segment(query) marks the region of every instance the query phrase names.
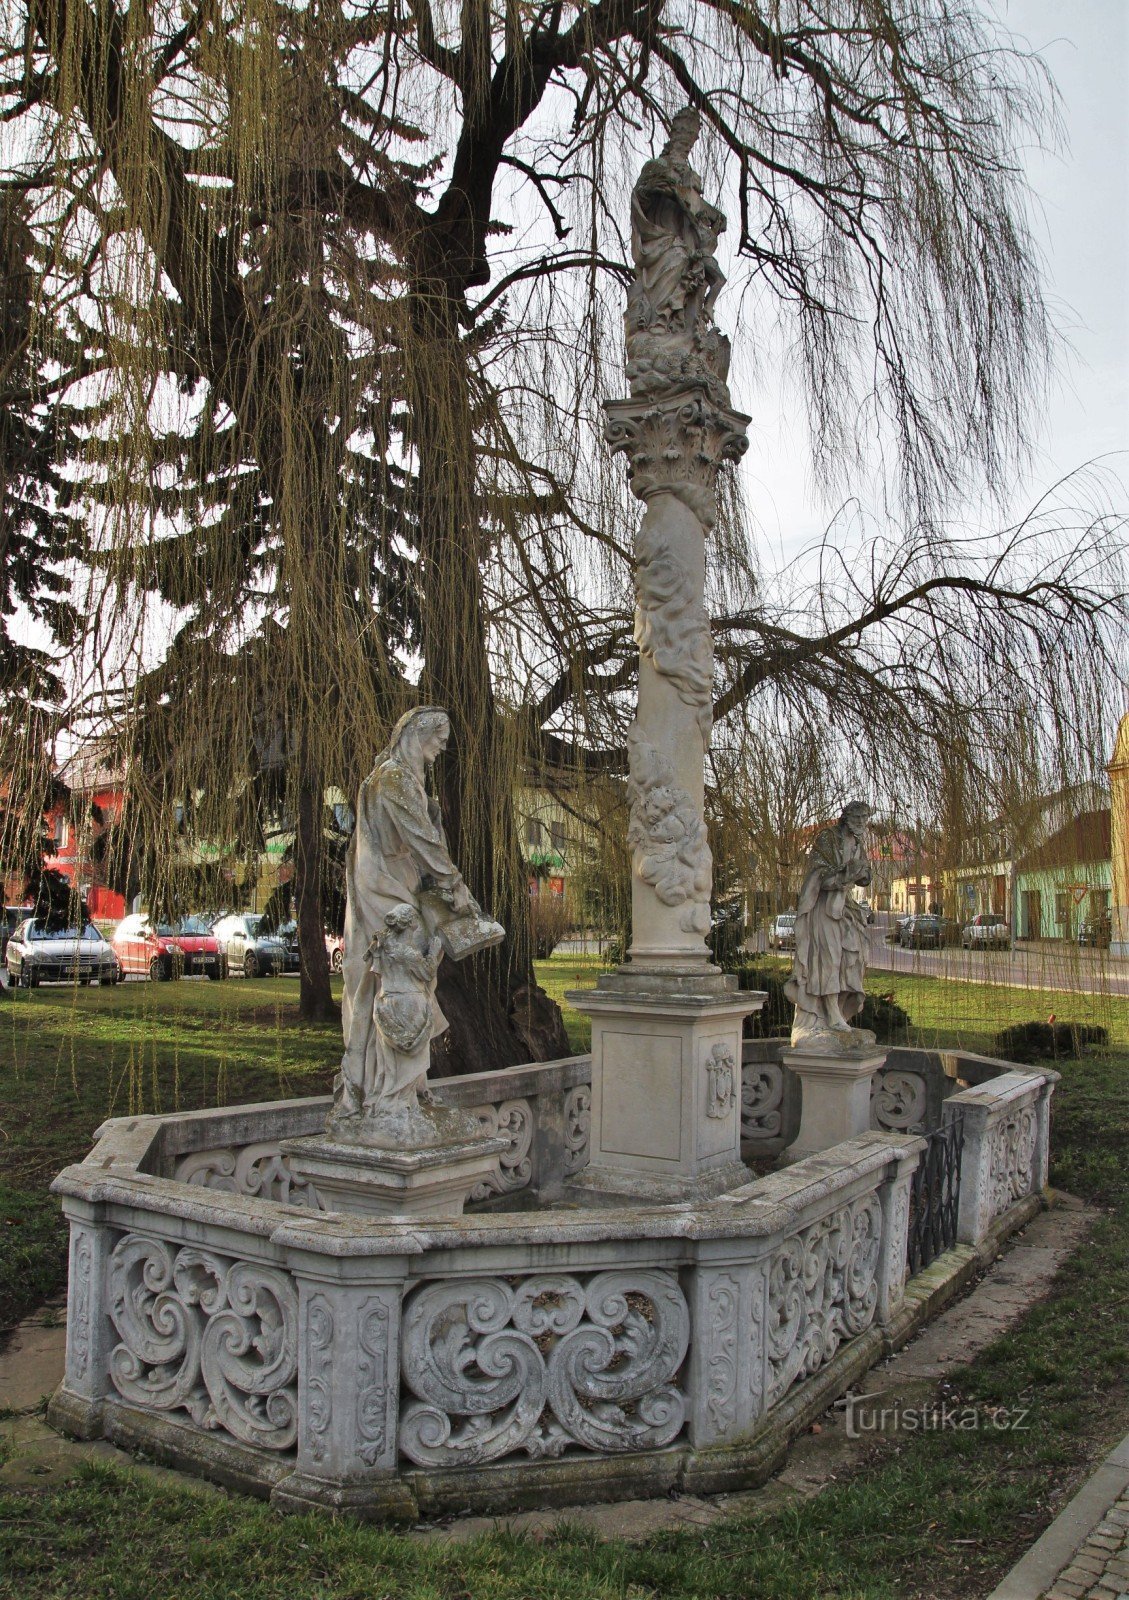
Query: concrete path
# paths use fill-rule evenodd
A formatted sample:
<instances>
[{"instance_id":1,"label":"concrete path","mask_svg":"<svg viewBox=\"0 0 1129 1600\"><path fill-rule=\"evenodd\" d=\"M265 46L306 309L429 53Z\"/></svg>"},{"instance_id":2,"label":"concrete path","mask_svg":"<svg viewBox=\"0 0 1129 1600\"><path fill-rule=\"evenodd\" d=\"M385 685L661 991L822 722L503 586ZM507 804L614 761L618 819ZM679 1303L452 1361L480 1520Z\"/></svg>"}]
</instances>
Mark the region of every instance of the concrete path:
<instances>
[{"instance_id":1,"label":"concrete path","mask_svg":"<svg viewBox=\"0 0 1129 1600\"><path fill-rule=\"evenodd\" d=\"M1129 1600L1129 1436L1125 1437L1038 1540L987 1600L1090 1600Z\"/></svg>"},{"instance_id":2,"label":"concrete path","mask_svg":"<svg viewBox=\"0 0 1129 1600\"><path fill-rule=\"evenodd\" d=\"M586 1527L600 1536L636 1541L673 1528L706 1528L731 1515L767 1515L810 1498L861 1461L882 1439L893 1440L909 1408L933 1406L946 1374L969 1361L1016 1322L1047 1289L1056 1271L1083 1243L1098 1213L1061 1194L1054 1206L1036 1216L967 1295L939 1315L905 1348L867 1374L864 1393L851 1409L841 1402L793 1443L786 1465L772 1481L755 1490L707 1499L690 1496L538 1510L497 1517L460 1517L416 1528L414 1538L460 1542L501 1525L536 1536L562 1523ZM30 1485L75 1474L84 1460L110 1460L199 1492L223 1493L199 1480L141 1463L107 1443L81 1444L58 1437L43 1421L43 1402L63 1374L64 1334L50 1313L22 1325L0 1357L0 1408L8 1408L8 1421L0 1420L0 1452L7 1442L9 1459L0 1466L0 1483Z\"/></svg>"}]
</instances>

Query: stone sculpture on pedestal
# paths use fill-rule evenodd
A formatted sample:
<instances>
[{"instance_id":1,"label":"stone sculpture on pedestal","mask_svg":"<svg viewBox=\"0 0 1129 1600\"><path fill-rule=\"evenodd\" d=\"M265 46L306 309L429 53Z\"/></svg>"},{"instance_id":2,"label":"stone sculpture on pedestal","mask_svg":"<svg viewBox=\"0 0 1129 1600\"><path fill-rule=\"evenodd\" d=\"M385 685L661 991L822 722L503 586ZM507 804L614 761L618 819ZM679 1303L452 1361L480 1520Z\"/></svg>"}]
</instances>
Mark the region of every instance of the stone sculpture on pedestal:
<instances>
[{"instance_id":1,"label":"stone sculpture on pedestal","mask_svg":"<svg viewBox=\"0 0 1129 1600\"><path fill-rule=\"evenodd\" d=\"M355 825L347 856L347 899L342 1013L345 1047L329 1124L347 1136L366 1137L378 1131L396 1143L427 1136L428 1120L418 1115L418 1098L428 1066L430 1040L448 1025L434 998L438 966L445 951L459 958L502 941L505 929L484 915L451 859L436 800L427 793L427 770L446 746L451 728L444 709L422 706L403 715L359 792Z\"/></svg>"},{"instance_id":2,"label":"stone sculpture on pedestal","mask_svg":"<svg viewBox=\"0 0 1129 1600\"><path fill-rule=\"evenodd\" d=\"M627 963L591 990L569 996L593 1020L592 1155L581 1182L590 1188L677 1199L716 1190L746 1178L740 1162L739 1077L743 1017L765 997L741 992L710 962L704 936L709 932L712 863L704 817L704 760L712 729L713 646L705 599L705 541L715 523L718 469L745 452L747 418L732 409L728 390L729 342L714 325L714 306L725 279L714 253L726 218L704 198L689 156L700 131L700 114L688 108L675 116L666 146L641 171L630 201L634 274L624 315L629 398L607 403L606 439L628 462L630 488L646 507L635 541L635 640L639 649L638 706L628 737L629 842L632 850L632 939Z\"/></svg>"},{"instance_id":3,"label":"stone sculpture on pedestal","mask_svg":"<svg viewBox=\"0 0 1129 1600\"><path fill-rule=\"evenodd\" d=\"M360 791L347 860L347 897L342 1015L345 1049L324 1137L291 1141L285 1146L295 1175L316 1186L332 1209L436 1215L461 1211L467 1195L490 1171L506 1140L487 1136L472 1115L436 1103L425 1088L432 1039L448 1026L435 998L437 973L444 953L458 959L501 942L506 930L483 913L451 859L438 805L427 789L427 772L450 738L449 718L441 707L414 708L401 718Z\"/></svg>"},{"instance_id":4,"label":"stone sculpture on pedestal","mask_svg":"<svg viewBox=\"0 0 1129 1600\"><path fill-rule=\"evenodd\" d=\"M795 927L795 961L784 992L796 1007L791 1037L792 1047L821 1045L835 1052L874 1043L874 1033L851 1027L851 1019L863 1009L867 943L865 915L852 890L871 884L871 871L866 849L866 830L871 808L861 802L853 802L844 809L837 824L819 831L809 853L799 897Z\"/></svg>"},{"instance_id":5,"label":"stone sculpture on pedestal","mask_svg":"<svg viewBox=\"0 0 1129 1600\"><path fill-rule=\"evenodd\" d=\"M868 1131L873 1078L886 1059L872 1031L851 1026L851 1020L863 1009L868 927L853 890L872 881L865 840L870 807L857 801L844 808L838 823L819 832L809 853L799 898L795 929L796 951L793 970L784 990L796 1007L786 1064L801 1081L801 1126L790 1153L793 1160L822 1150Z\"/></svg>"}]
</instances>

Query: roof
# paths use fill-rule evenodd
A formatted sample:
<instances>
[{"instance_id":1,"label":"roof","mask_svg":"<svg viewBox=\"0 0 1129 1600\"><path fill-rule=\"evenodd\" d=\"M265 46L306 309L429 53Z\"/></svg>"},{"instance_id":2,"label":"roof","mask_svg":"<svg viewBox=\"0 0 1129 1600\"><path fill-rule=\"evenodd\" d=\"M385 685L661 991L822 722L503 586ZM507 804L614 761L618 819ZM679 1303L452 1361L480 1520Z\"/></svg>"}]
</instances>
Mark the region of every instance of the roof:
<instances>
[{"instance_id":1,"label":"roof","mask_svg":"<svg viewBox=\"0 0 1129 1600\"><path fill-rule=\"evenodd\" d=\"M1102 862L1111 860L1111 812L1109 807L1082 812L1048 837L1041 845L1018 861L1018 870L1025 871Z\"/></svg>"}]
</instances>

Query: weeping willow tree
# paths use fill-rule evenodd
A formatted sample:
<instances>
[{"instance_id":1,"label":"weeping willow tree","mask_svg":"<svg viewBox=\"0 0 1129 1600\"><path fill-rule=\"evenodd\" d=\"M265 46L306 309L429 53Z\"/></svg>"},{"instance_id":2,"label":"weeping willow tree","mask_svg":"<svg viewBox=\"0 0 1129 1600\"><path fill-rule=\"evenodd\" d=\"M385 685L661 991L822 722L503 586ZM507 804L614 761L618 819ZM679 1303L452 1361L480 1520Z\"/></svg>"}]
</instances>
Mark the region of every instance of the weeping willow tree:
<instances>
[{"instance_id":1,"label":"weeping willow tree","mask_svg":"<svg viewBox=\"0 0 1129 1600\"><path fill-rule=\"evenodd\" d=\"M87 347L82 379L97 417L77 452L93 529L84 708L112 721L128 774L136 847L156 872L179 859L187 815L198 839L252 837L260 777L276 773L292 823L305 1014L329 1005L320 911L326 794L354 791L394 716L416 697L449 707L454 735L438 781L454 855L512 937L493 961L443 969L453 1065L485 1066L564 1048L558 1020L532 982L525 875L512 813L515 781L618 771L632 675L627 495L597 444L599 399L622 390L618 353L628 187L680 104L702 108L713 181L736 219L734 276L743 286L739 349L768 349L783 332L806 388L815 461L826 484L850 482L878 437L907 533L865 541L850 565L833 536L814 580L771 583L758 569L737 496L730 494L713 565L718 721L742 718L750 699L847 736L890 771L921 775L922 753L958 741L974 765L1003 712L991 682L996 651L1030 669L1026 686L1085 745L1123 606L1113 527L1093 516L962 546L940 516L978 473L1004 483L1022 447L1025 409L1046 376L1047 325L1014 150L1054 112L1042 72L973 6L926 0L737 4L730 0L304 4L9 0L3 116L24 140L45 334Z\"/></svg>"}]
</instances>

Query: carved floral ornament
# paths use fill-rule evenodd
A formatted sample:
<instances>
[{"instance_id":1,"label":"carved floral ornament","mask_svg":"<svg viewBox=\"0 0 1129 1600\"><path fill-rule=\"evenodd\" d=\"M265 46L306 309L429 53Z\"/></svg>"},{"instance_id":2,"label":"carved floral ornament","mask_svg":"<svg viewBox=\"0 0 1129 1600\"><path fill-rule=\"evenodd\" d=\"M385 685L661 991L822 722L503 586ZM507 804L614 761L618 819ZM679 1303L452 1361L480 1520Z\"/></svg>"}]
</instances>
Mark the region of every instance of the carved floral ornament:
<instances>
[{"instance_id":1,"label":"carved floral ornament","mask_svg":"<svg viewBox=\"0 0 1129 1600\"><path fill-rule=\"evenodd\" d=\"M672 1273L625 1268L590 1275L544 1274L513 1282L492 1278L432 1283L419 1289L405 1301L402 1326L402 1377L410 1397L401 1408L399 1450L420 1466L477 1465L520 1451L533 1458L556 1457L571 1446L606 1453L665 1446L679 1436L686 1418L686 1398L677 1379L688 1348L690 1321L685 1299Z\"/></svg>"},{"instance_id":2,"label":"carved floral ornament","mask_svg":"<svg viewBox=\"0 0 1129 1600\"><path fill-rule=\"evenodd\" d=\"M737 1080L737 1070L734 1055L729 1046L722 1041L714 1044L706 1065L707 1091L706 1116L712 1119L722 1119L728 1116L735 1099Z\"/></svg>"},{"instance_id":3,"label":"carved floral ornament","mask_svg":"<svg viewBox=\"0 0 1129 1600\"><path fill-rule=\"evenodd\" d=\"M672 494L694 514L706 534L716 523L716 482L722 463L739 461L749 446L746 431L750 419L744 414L712 405L699 390L684 389L652 402L626 400L606 402L604 436L612 454L625 454L631 491L646 503L659 494Z\"/></svg>"},{"instance_id":4,"label":"carved floral ornament","mask_svg":"<svg viewBox=\"0 0 1129 1600\"><path fill-rule=\"evenodd\" d=\"M987 1184L988 1220L998 1217L1015 1202L1031 1193L1034 1180L1034 1162L1037 1139L1037 1119L1035 1106L1027 1103L1001 1118L989 1132L990 1151L988 1161L982 1166L983 1180Z\"/></svg>"},{"instance_id":5,"label":"carved floral ornament","mask_svg":"<svg viewBox=\"0 0 1129 1600\"><path fill-rule=\"evenodd\" d=\"M119 1241L110 1258L107 1283L109 1315L120 1340L110 1355L110 1376L123 1399L147 1408L185 1411L201 1428L225 1430L242 1442L277 1452L291 1448L297 1437L297 1294L292 1280L274 1268L131 1233Z\"/></svg>"}]
</instances>

